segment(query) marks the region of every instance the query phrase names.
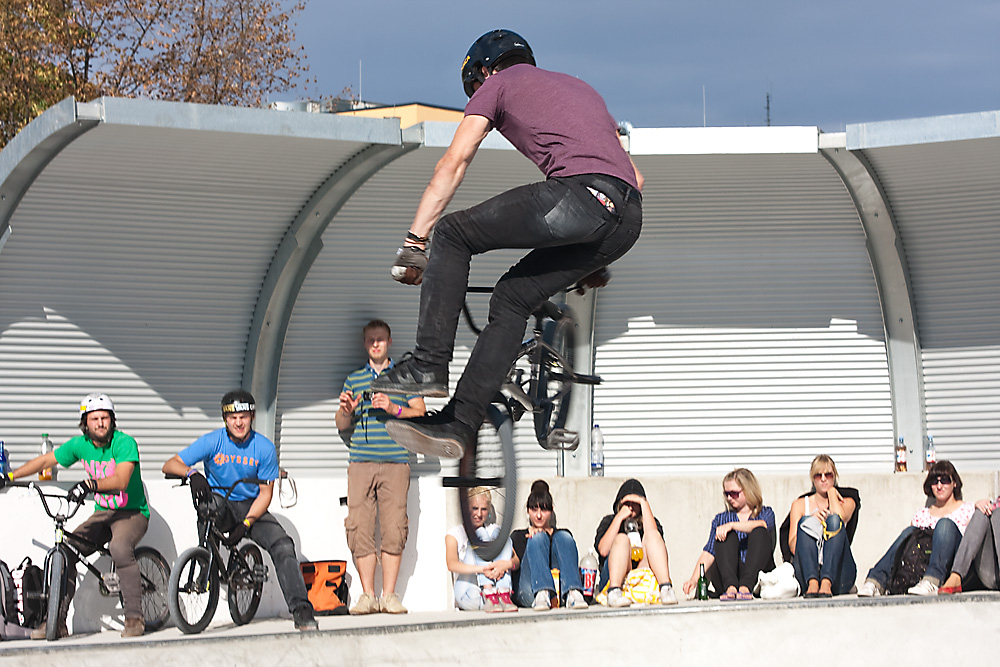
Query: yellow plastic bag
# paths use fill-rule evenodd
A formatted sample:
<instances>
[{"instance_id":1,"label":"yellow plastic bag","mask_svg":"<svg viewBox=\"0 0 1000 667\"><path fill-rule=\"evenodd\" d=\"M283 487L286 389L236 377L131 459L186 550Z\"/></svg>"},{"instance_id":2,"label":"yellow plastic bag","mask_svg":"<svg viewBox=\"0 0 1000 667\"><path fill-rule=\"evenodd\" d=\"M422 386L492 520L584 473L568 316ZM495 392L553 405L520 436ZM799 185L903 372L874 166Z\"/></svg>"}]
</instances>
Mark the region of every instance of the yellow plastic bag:
<instances>
[{"instance_id":1,"label":"yellow plastic bag","mask_svg":"<svg viewBox=\"0 0 1000 667\"><path fill-rule=\"evenodd\" d=\"M623 595L635 604L660 604L659 585L657 579L649 568L637 568L630 571L623 582L622 589ZM603 605L607 605L607 592L610 584L606 584L600 593L596 596L596 600Z\"/></svg>"}]
</instances>

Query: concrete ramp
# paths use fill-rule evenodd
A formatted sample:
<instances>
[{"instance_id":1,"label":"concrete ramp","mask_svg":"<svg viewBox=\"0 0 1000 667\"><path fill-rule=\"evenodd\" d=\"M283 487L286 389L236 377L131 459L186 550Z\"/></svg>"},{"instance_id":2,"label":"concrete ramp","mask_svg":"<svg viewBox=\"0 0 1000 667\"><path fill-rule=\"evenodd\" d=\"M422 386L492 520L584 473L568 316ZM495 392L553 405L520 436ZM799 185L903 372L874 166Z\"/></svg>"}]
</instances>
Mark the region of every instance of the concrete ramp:
<instances>
[{"instance_id":1,"label":"concrete ramp","mask_svg":"<svg viewBox=\"0 0 1000 667\"><path fill-rule=\"evenodd\" d=\"M188 666L193 665L279 665L301 667L308 665L450 665L597 665L638 664L703 665L735 660L741 667L755 665L801 667L827 656L836 664L895 665L907 656L944 659L950 665L986 665L995 663L993 649L1000 638L1000 593L973 593L939 598L886 598L862 601L850 596L830 601L687 602L671 608L654 607L617 610L595 607L581 612L557 611L539 613L523 609L517 613L492 615L466 612L424 613L399 616L321 618L319 633L296 633L288 620L264 620L239 628L228 625L216 626L197 636L183 636L173 627L135 640L123 640L110 631L51 643L19 641L0 644L0 665L71 664L75 667L118 665Z\"/></svg>"}]
</instances>

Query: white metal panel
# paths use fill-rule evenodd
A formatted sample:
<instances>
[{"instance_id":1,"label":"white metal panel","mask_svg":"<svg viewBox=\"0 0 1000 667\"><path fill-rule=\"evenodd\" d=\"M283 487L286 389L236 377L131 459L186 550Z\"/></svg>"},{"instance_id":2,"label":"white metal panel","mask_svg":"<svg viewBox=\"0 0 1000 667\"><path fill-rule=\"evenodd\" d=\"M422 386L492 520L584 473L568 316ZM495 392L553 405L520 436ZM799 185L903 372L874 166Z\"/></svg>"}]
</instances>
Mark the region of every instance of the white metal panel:
<instances>
[{"instance_id":1,"label":"white metal panel","mask_svg":"<svg viewBox=\"0 0 1000 667\"><path fill-rule=\"evenodd\" d=\"M938 458L949 458L965 468L994 468L1000 464L1000 416L997 409L1000 404L1000 169L1000 138L870 149L865 154L879 176L893 209L910 269L922 356L928 433L933 436Z\"/></svg>"},{"instance_id":2,"label":"white metal panel","mask_svg":"<svg viewBox=\"0 0 1000 667\"><path fill-rule=\"evenodd\" d=\"M291 317L281 361L278 396L278 424L282 465L299 476L345 472L349 453L338 437L334 417L345 376L365 362L360 328L373 317L386 320L393 329L392 357L398 358L413 347L418 312L419 288L397 284L387 272L442 150L424 147L390 164L359 189L326 230L323 237L324 246L304 282ZM542 178L536 167L514 151L481 149L448 210L457 210L474 205L508 188ZM522 419L515 434L522 476L555 474L556 455L542 450L533 439L529 418ZM473 259L470 284L491 286L525 251L493 251ZM453 390L476 339L460 320L450 379ZM419 475L454 469L451 462L419 457L415 469ZM475 295L469 298L481 327L485 320L489 296ZM436 410L444 404L443 399L427 399L428 407Z\"/></svg>"},{"instance_id":3,"label":"white metal panel","mask_svg":"<svg viewBox=\"0 0 1000 667\"><path fill-rule=\"evenodd\" d=\"M858 217L844 186L826 161L819 155L748 156L635 157L646 178L643 232L636 247L613 267L613 282L597 296L596 370L605 380L596 390L594 419L605 434L605 464L607 475L725 472L738 465L769 471L802 470L816 453L829 453L843 468L885 470L891 465L892 421L884 332L874 279Z\"/></svg>"},{"instance_id":4,"label":"white metal panel","mask_svg":"<svg viewBox=\"0 0 1000 667\"><path fill-rule=\"evenodd\" d=\"M37 453L41 432L48 432L58 444L77 434L78 399L94 390L107 391L116 403L120 428L138 438L146 471L157 471L161 462L205 432L221 425L217 404L223 392L239 385L251 315L263 277L277 244L295 214L319 183L361 145L356 143L102 124L72 143L49 164L31 188L11 220L12 232L0 256L0 438L12 449L15 464Z\"/></svg>"}]
</instances>

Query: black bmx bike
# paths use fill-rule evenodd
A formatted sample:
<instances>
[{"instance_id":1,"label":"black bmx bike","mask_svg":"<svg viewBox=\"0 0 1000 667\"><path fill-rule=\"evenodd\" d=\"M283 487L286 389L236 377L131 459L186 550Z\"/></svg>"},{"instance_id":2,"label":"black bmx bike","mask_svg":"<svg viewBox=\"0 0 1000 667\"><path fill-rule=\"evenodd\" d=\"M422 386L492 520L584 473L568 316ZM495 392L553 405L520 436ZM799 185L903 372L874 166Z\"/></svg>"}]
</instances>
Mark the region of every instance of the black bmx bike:
<instances>
[{"instance_id":1,"label":"black bmx bike","mask_svg":"<svg viewBox=\"0 0 1000 667\"><path fill-rule=\"evenodd\" d=\"M573 388L575 384L595 385L601 383L601 377L577 373L573 370L576 324L572 311L566 304L546 300L533 314L532 333L523 343L500 390L488 407L485 421L479 432L475 446L468 448L459 462L457 476L443 478L443 485L460 489L459 500L463 524L470 543L484 560L492 560L500 553L519 513L517 506L517 471L513 425L528 412L532 415L535 439L545 450L574 451L579 445L579 434L566 428ZM476 487L488 487L494 494L491 522L499 528L491 534L479 533L471 523L468 490ZM468 326L477 336L480 332L466 303L463 312ZM468 287L468 293L492 293L493 287Z\"/></svg>"},{"instance_id":2,"label":"black bmx bike","mask_svg":"<svg viewBox=\"0 0 1000 667\"><path fill-rule=\"evenodd\" d=\"M70 578L77 574L67 568L72 556L97 578L101 596L120 598L121 594L118 576L110 553L104 545L97 544L65 528L65 524L76 515L84 503L84 498L74 499L67 492L46 490L34 482L8 482L8 486L27 488L36 492L46 513L55 523L54 544L46 554L44 567L43 606L46 610L46 639L50 641L58 639L59 608L68 591ZM161 628L169 616L167 600L167 587L169 568L166 560L155 548L139 545L134 552L139 569L141 584L141 609L147 631L154 631ZM109 571L104 571L84 556L82 549L110 558Z\"/></svg>"},{"instance_id":3,"label":"black bmx bike","mask_svg":"<svg viewBox=\"0 0 1000 667\"><path fill-rule=\"evenodd\" d=\"M224 492L224 496L215 495L195 503L199 528L199 545L187 550L179 556L170 571L167 595L170 613L179 629L186 634L200 633L208 626L215 614L220 596L220 581L227 584L227 598L232 620L237 625L244 625L253 619L259 606L268 571L258 545L249 542L228 549L228 559L224 558L222 551L224 535L216 525L223 514L223 498L227 501L240 483L261 484L259 479L244 478L227 487L211 487L216 490ZM187 479L167 474L169 479L181 479L181 486L186 485Z\"/></svg>"}]
</instances>

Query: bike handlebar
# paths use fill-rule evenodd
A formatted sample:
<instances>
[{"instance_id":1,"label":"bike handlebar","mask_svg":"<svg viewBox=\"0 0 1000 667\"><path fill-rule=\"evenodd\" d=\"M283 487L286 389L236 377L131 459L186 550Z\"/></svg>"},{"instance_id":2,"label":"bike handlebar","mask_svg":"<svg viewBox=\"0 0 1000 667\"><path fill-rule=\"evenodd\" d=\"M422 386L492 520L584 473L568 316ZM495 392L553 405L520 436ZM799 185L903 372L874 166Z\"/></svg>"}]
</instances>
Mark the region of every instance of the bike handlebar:
<instances>
[{"instance_id":1,"label":"bike handlebar","mask_svg":"<svg viewBox=\"0 0 1000 667\"><path fill-rule=\"evenodd\" d=\"M241 484L255 484L259 485L269 483L269 481L250 477L240 479L236 481L228 487L222 486L210 485L211 489L219 491L226 491L225 496L227 500L234 490ZM170 473L164 473L164 478L169 479L180 480L179 486L184 486L188 484L189 477Z\"/></svg>"},{"instance_id":2,"label":"bike handlebar","mask_svg":"<svg viewBox=\"0 0 1000 667\"><path fill-rule=\"evenodd\" d=\"M57 493L44 491L36 482L20 482L12 480L6 483L6 486L11 487L27 488L36 491L42 503L43 508L46 514L52 519L56 521L67 521L73 517L77 513L84 503L84 498L74 499L70 497L68 492L61 491ZM47 498L55 498L65 503L67 509L67 513L58 513L53 511L50 506Z\"/></svg>"}]
</instances>

